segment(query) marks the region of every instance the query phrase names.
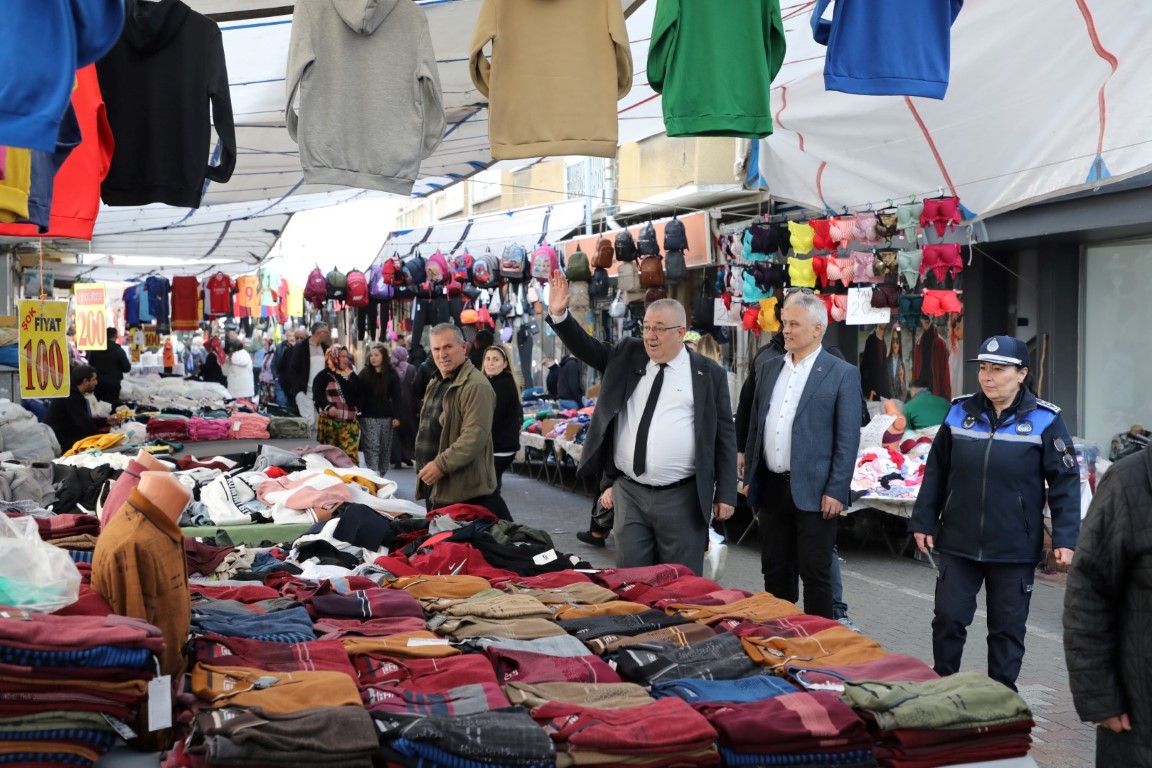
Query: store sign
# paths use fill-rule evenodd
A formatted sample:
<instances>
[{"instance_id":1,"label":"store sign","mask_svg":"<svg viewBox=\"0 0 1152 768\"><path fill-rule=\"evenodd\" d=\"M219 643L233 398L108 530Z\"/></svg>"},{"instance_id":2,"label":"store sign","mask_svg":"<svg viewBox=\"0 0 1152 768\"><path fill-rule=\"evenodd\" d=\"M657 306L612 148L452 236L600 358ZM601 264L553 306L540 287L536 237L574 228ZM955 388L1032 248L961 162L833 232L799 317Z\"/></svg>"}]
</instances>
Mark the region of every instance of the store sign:
<instances>
[{"instance_id":1,"label":"store sign","mask_svg":"<svg viewBox=\"0 0 1152 768\"><path fill-rule=\"evenodd\" d=\"M70 383L66 334L67 302L59 301L42 301L38 299L19 301L19 373L21 385L21 398L44 398L67 397L70 391Z\"/></svg>"},{"instance_id":2,"label":"store sign","mask_svg":"<svg viewBox=\"0 0 1152 768\"><path fill-rule=\"evenodd\" d=\"M106 291L103 283L78 283L73 287L76 298L76 330L77 348L82 351L101 350L106 348L107 311L106 306Z\"/></svg>"},{"instance_id":3,"label":"store sign","mask_svg":"<svg viewBox=\"0 0 1152 768\"><path fill-rule=\"evenodd\" d=\"M873 292L872 288L849 288L846 321L847 325L885 324L891 321L891 309L887 307L878 309L872 306L871 301Z\"/></svg>"}]
</instances>

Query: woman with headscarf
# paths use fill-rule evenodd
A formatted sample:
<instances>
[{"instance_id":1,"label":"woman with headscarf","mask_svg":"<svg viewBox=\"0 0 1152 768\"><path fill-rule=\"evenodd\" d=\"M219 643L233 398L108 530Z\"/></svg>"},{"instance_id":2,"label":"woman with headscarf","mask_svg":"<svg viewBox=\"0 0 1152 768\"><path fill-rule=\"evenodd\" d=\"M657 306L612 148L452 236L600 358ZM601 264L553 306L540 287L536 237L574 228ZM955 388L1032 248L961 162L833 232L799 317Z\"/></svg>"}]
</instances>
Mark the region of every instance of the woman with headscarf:
<instances>
[{"instance_id":1,"label":"woman with headscarf","mask_svg":"<svg viewBox=\"0 0 1152 768\"><path fill-rule=\"evenodd\" d=\"M360 386L346 349L334 343L325 353L325 368L318 373L312 383L312 395L318 413L317 426L317 439L319 443L338 447L346 453L354 464L358 464L359 456L360 428L358 420L358 409L360 402Z\"/></svg>"},{"instance_id":2,"label":"woman with headscarf","mask_svg":"<svg viewBox=\"0 0 1152 768\"><path fill-rule=\"evenodd\" d=\"M255 394L255 379L253 373L253 358L239 339L229 340L225 348L227 355L227 360L221 368L227 379L226 385L233 398L252 398Z\"/></svg>"},{"instance_id":3,"label":"woman with headscarf","mask_svg":"<svg viewBox=\"0 0 1152 768\"><path fill-rule=\"evenodd\" d=\"M496 393L496 400L492 426L493 455L496 474L496 488L493 494L493 512L503 519L512 520L511 514L501 496L502 475L512 463L520 447L520 434L523 418L520 390L512 373L512 367L509 352L501 345L492 345L485 350L482 361L483 371Z\"/></svg>"},{"instance_id":4,"label":"woman with headscarf","mask_svg":"<svg viewBox=\"0 0 1152 768\"><path fill-rule=\"evenodd\" d=\"M367 468L382 476L386 475L390 461L394 431L399 425L399 415L401 407L399 378L391 365L390 358L382 344L372 344L369 348L365 366L358 375L358 382L361 390L360 407L360 446L365 455Z\"/></svg>"},{"instance_id":5,"label":"woman with headscarf","mask_svg":"<svg viewBox=\"0 0 1152 768\"><path fill-rule=\"evenodd\" d=\"M417 425L416 401L413 388L417 367L409 362L408 350L398 343L390 352L392 366L398 377L401 404L398 413L400 424L394 434L391 452L391 460L393 468L399 468L403 465L412 466L415 458L415 438Z\"/></svg>"},{"instance_id":6,"label":"woman with headscarf","mask_svg":"<svg viewBox=\"0 0 1152 768\"><path fill-rule=\"evenodd\" d=\"M204 341L205 358L200 368L200 381L211 382L227 386L228 379L222 368L222 364L225 360L225 356L221 342L218 337L213 336Z\"/></svg>"}]
</instances>

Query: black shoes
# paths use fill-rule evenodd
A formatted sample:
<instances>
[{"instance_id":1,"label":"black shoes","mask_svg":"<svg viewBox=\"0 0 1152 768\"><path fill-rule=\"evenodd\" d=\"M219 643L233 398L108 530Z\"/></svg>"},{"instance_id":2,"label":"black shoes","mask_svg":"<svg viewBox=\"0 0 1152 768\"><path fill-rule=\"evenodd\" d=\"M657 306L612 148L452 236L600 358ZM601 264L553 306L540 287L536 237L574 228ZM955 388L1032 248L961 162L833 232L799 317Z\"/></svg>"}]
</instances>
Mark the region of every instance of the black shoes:
<instances>
[{"instance_id":1,"label":"black shoes","mask_svg":"<svg viewBox=\"0 0 1152 768\"><path fill-rule=\"evenodd\" d=\"M606 545L606 536L597 536L589 531L581 531L576 534L578 539L582 542L595 547L604 548Z\"/></svg>"}]
</instances>

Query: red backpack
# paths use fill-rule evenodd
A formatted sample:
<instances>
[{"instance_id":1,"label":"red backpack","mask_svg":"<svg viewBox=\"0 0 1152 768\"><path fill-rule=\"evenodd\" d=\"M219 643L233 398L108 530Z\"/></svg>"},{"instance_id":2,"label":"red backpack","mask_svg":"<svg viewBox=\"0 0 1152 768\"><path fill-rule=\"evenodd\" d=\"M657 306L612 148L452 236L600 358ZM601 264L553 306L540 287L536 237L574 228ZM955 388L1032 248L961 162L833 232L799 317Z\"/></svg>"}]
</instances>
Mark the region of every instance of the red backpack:
<instances>
[{"instance_id":1,"label":"red backpack","mask_svg":"<svg viewBox=\"0 0 1152 768\"><path fill-rule=\"evenodd\" d=\"M405 284L405 278L403 272L403 263L397 254L384 259L382 267L382 277L385 283L394 286L401 286Z\"/></svg>"},{"instance_id":2,"label":"red backpack","mask_svg":"<svg viewBox=\"0 0 1152 768\"><path fill-rule=\"evenodd\" d=\"M346 280L347 286L346 291L347 295L346 302L349 306L355 308L367 306L370 298L369 294L367 278L363 272L357 269L353 269L346 274Z\"/></svg>"},{"instance_id":3,"label":"red backpack","mask_svg":"<svg viewBox=\"0 0 1152 768\"><path fill-rule=\"evenodd\" d=\"M304 298L312 304L315 309L321 309L327 298L327 281L325 276L321 269L317 266L310 273L307 279L304 291Z\"/></svg>"}]
</instances>

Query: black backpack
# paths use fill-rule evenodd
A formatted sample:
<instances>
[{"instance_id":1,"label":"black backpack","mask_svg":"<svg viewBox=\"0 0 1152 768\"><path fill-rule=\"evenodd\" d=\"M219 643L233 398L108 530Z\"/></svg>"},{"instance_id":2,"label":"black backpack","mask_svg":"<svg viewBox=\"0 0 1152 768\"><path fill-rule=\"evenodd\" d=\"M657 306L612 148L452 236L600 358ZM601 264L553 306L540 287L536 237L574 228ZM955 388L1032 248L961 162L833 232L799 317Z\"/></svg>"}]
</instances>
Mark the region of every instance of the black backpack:
<instances>
[{"instance_id":1,"label":"black backpack","mask_svg":"<svg viewBox=\"0 0 1152 768\"><path fill-rule=\"evenodd\" d=\"M685 251L689 249L686 233L684 225L679 219L674 216L672 220L666 223L664 231L664 247L665 251Z\"/></svg>"},{"instance_id":2,"label":"black backpack","mask_svg":"<svg viewBox=\"0 0 1152 768\"><path fill-rule=\"evenodd\" d=\"M615 251L617 260L624 262L633 262L637 257L637 249L636 244L630 232L625 229L616 235L615 242Z\"/></svg>"},{"instance_id":3,"label":"black backpack","mask_svg":"<svg viewBox=\"0 0 1152 768\"><path fill-rule=\"evenodd\" d=\"M656 256L660 255L660 249L653 223L649 222L641 231L637 244L637 249L640 256Z\"/></svg>"},{"instance_id":4,"label":"black backpack","mask_svg":"<svg viewBox=\"0 0 1152 768\"><path fill-rule=\"evenodd\" d=\"M665 282L669 284L675 284L684 281L687 276L687 269L685 257L682 250L677 249L675 250L667 250L664 259L664 272Z\"/></svg>"},{"instance_id":5,"label":"black backpack","mask_svg":"<svg viewBox=\"0 0 1152 768\"><path fill-rule=\"evenodd\" d=\"M610 287L609 276L607 270L599 268L593 272L589 286L589 298L596 299L608 297Z\"/></svg>"}]
</instances>

